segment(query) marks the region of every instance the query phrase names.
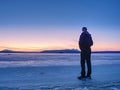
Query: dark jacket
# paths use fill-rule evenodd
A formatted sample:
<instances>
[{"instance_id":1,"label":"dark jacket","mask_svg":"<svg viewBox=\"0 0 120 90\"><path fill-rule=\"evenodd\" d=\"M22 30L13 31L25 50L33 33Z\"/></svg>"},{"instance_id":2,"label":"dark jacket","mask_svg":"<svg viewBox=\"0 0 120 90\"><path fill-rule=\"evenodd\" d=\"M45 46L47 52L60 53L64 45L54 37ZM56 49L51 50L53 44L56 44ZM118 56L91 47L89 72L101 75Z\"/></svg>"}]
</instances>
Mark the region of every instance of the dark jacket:
<instances>
[{"instance_id":1,"label":"dark jacket","mask_svg":"<svg viewBox=\"0 0 120 90\"><path fill-rule=\"evenodd\" d=\"M93 45L93 41L91 35L92 34L90 34L86 31L87 32L83 32L80 36L79 41L79 46L82 52L83 51L91 51L91 48L89 48Z\"/></svg>"}]
</instances>

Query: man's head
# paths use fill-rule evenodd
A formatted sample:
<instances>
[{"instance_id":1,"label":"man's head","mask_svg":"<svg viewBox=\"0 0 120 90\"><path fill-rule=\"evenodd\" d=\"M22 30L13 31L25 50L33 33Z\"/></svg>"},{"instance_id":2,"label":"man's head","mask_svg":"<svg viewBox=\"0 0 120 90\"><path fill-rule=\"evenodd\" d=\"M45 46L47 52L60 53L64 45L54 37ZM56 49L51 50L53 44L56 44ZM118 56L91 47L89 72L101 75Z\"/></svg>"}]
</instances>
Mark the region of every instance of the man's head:
<instances>
[{"instance_id":1,"label":"man's head","mask_svg":"<svg viewBox=\"0 0 120 90\"><path fill-rule=\"evenodd\" d=\"M85 32L87 31L87 27L82 27L82 31Z\"/></svg>"}]
</instances>

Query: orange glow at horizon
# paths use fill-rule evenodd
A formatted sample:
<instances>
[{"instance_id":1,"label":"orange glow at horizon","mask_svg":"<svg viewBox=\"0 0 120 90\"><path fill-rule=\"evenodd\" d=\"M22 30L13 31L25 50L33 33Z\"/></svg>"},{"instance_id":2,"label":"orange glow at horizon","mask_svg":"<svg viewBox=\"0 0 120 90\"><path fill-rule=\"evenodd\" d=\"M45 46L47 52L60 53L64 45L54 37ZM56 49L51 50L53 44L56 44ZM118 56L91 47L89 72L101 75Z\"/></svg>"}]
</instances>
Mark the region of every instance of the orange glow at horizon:
<instances>
[{"instance_id":1,"label":"orange glow at horizon","mask_svg":"<svg viewBox=\"0 0 120 90\"><path fill-rule=\"evenodd\" d=\"M65 45L60 45L48 44L44 45L46 44L42 45L39 44L35 46L34 44L32 47L32 44L27 46L28 45L16 45L18 44L11 46L0 46L0 50L9 49L9 50L20 51L37 51L48 50L52 50L67 49L78 49L79 51L79 48L77 44L73 44L75 45L68 46L64 44ZM116 45L115 47L111 47L109 44L109 46L107 45L95 45L91 47L92 49L92 51L120 51L120 47Z\"/></svg>"},{"instance_id":2,"label":"orange glow at horizon","mask_svg":"<svg viewBox=\"0 0 120 90\"><path fill-rule=\"evenodd\" d=\"M0 34L1 32L0 45L0 50L8 49L18 51L40 51L45 50L62 49L79 49L78 44L79 37L81 33L81 31L79 27L72 27L74 28L66 27L62 27L44 28L30 28L32 29L25 27L27 28L1 28ZM100 29L94 28L90 28L90 30L89 30L92 34L94 45L92 47L92 51L120 51L120 47L119 36L119 32L118 30L113 32L113 30L109 31L109 34L99 30ZM97 30L96 32L91 30ZM105 30L107 30L106 28Z\"/></svg>"}]
</instances>

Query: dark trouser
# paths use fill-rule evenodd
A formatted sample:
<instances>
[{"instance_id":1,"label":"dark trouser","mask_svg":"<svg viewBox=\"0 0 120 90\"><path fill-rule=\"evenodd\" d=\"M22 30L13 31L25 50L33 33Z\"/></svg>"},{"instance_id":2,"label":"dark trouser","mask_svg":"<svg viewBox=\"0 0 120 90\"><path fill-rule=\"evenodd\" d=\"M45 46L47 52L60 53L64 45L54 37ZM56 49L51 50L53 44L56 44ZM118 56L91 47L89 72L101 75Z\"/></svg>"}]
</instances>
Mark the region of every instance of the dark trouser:
<instances>
[{"instance_id":1,"label":"dark trouser","mask_svg":"<svg viewBox=\"0 0 120 90\"><path fill-rule=\"evenodd\" d=\"M91 51L81 51L81 76L85 76L86 74L85 67L85 63L87 63L87 76L90 76L91 74Z\"/></svg>"}]
</instances>

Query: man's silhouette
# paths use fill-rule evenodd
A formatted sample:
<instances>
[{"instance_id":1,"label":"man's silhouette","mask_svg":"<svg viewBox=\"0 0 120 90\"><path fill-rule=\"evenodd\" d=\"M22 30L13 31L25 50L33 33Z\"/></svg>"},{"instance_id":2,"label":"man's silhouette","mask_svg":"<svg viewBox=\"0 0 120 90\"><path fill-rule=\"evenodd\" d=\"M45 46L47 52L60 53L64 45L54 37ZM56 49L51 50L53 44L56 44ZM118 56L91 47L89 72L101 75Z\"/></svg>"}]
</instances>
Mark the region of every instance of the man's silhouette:
<instances>
[{"instance_id":1,"label":"man's silhouette","mask_svg":"<svg viewBox=\"0 0 120 90\"><path fill-rule=\"evenodd\" d=\"M79 47L81 50L81 61L80 59L81 67L81 76L78 77L78 79L89 78L91 78L91 46L93 45L93 41L91 36L92 35L88 33L90 32L88 32L86 27L83 27L82 30L82 32L79 39ZM85 67L85 62L87 66L87 72L86 74Z\"/></svg>"}]
</instances>

